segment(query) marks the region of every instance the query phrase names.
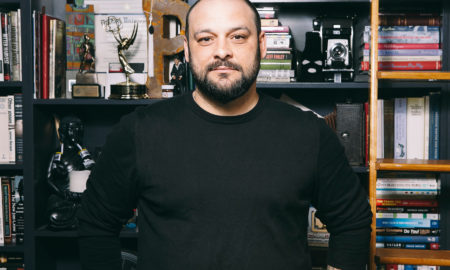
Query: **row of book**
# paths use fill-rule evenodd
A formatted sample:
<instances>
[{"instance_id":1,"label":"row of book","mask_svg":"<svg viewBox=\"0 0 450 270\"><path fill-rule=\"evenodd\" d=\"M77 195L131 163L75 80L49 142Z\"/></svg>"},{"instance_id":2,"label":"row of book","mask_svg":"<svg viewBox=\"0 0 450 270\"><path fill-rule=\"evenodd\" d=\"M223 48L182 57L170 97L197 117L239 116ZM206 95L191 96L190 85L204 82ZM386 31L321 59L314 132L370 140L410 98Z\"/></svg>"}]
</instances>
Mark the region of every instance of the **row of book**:
<instances>
[{"instance_id":1,"label":"row of book","mask_svg":"<svg viewBox=\"0 0 450 270\"><path fill-rule=\"evenodd\" d=\"M23 162L23 111L22 94L13 94L15 95L0 96L0 138L3 138L0 141L0 164L18 164Z\"/></svg>"},{"instance_id":2,"label":"row of book","mask_svg":"<svg viewBox=\"0 0 450 270\"><path fill-rule=\"evenodd\" d=\"M34 97L42 99L64 98L66 94L66 28L64 20L50 16L44 12L33 10L33 42L34 52L33 57L34 67L35 88Z\"/></svg>"},{"instance_id":3,"label":"row of book","mask_svg":"<svg viewBox=\"0 0 450 270\"><path fill-rule=\"evenodd\" d=\"M382 99L378 100L378 111L377 158L383 158L410 159L426 159L435 160L439 159L439 144L440 92L431 92L429 95L421 97L406 97L390 99Z\"/></svg>"},{"instance_id":4,"label":"row of book","mask_svg":"<svg viewBox=\"0 0 450 270\"><path fill-rule=\"evenodd\" d=\"M0 12L1 27L0 28L1 41L0 52L0 81L22 81L22 67L21 32L21 12L19 8L18 10L13 10L6 12Z\"/></svg>"},{"instance_id":5,"label":"row of book","mask_svg":"<svg viewBox=\"0 0 450 270\"><path fill-rule=\"evenodd\" d=\"M413 265L395 264L389 264L385 265L382 265L377 267L377 270L438 270L441 269L437 266L417 265Z\"/></svg>"},{"instance_id":6,"label":"row of book","mask_svg":"<svg viewBox=\"0 0 450 270\"><path fill-rule=\"evenodd\" d=\"M261 61L261 68L257 78L257 82L289 82L295 80L295 72L293 67L292 38L289 26L285 25L281 25L281 23L277 17L278 9L272 6L265 7L258 7L257 9L261 19L261 30L266 33L267 50L267 54Z\"/></svg>"},{"instance_id":7,"label":"row of book","mask_svg":"<svg viewBox=\"0 0 450 270\"><path fill-rule=\"evenodd\" d=\"M23 176L19 175L14 176L0 176L1 185L1 189L0 193L1 197L0 202L0 246L9 245L15 245L24 243L24 186Z\"/></svg>"},{"instance_id":8,"label":"row of book","mask_svg":"<svg viewBox=\"0 0 450 270\"><path fill-rule=\"evenodd\" d=\"M0 254L0 270L23 270L25 269L23 253L9 253L5 254Z\"/></svg>"},{"instance_id":9,"label":"row of book","mask_svg":"<svg viewBox=\"0 0 450 270\"><path fill-rule=\"evenodd\" d=\"M404 173L384 173L377 178L376 187L376 195L377 199L376 204L376 246L380 248L425 249L436 250L440 249L440 216L438 198L440 191L440 180L435 174L428 174L408 173ZM433 266L412 266L392 264L393 265L387 265L385 269L438 269Z\"/></svg>"}]
</instances>

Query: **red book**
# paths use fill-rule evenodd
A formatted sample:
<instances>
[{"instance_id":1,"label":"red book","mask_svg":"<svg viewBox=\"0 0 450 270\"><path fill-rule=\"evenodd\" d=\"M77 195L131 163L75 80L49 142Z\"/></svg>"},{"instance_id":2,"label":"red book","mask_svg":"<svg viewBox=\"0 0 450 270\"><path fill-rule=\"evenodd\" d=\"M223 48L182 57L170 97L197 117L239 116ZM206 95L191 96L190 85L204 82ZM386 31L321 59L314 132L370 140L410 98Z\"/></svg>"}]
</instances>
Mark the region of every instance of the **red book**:
<instances>
[{"instance_id":1,"label":"red book","mask_svg":"<svg viewBox=\"0 0 450 270\"><path fill-rule=\"evenodd\" d=\"M379 206L401 206L422 207L438 207L438 201L434 199L428 200L424 200L404 199L376 199L376 205Z\"/></svg>"},{"instance_id":2,"label":"red book","mask_svg":"<svg viewBox=\"0 0 450 270\"><path fill-rule=\"evenodd\" d=\"M45 99L49 99L49 54L50 34L49 36L50 28L50 20L55 18L50 16L46 14L42 14L41 19L41 64L40 62L41 70L41 97L39 98Z\"/></svg>"},{"instance_id":3,"label":"red book","mask_svg":"<svg viewBox=\"0 0 450 270\"><path fill-rule=\"evenodd\" d=\"M412 43L379 43L377 47L381 50L386 50L393 49L391 50L402 49L439 49L441 44L437 43L426 43L422 44ZM364 48L366 49L370 49L370 44L368 43L364 43Z\"/></svg>"},{"instance_id":4,"label":"red book","mask_svg":"<svg viewBox=\"0 0 450 270\"><path fill-rule=\"evenodd\" d=\"M378 70L394 70L401 71L399 70L410 71L420 71L433 70L433 71L437 70L441 70L442 66L442 61L388 61L384 62L378 62ZM369 71L370 65L368 61L361 61L361 71Z\"/></svg>"}]
</instances>

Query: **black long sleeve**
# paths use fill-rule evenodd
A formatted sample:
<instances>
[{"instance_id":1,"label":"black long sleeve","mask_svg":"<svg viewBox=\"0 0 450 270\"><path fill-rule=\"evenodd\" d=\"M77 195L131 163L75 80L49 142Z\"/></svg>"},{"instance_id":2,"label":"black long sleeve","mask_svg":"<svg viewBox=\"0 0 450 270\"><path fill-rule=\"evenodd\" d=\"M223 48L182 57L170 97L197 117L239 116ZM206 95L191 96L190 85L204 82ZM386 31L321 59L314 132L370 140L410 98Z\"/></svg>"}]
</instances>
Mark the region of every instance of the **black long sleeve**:
<instances>
[{"instance_id":1,"label":"black long sleeve","mask_svg":"<svg viewBox=\"0 0 450 270\"><path fill-rule=\"evenodd\" d=\"M223 117L207 113L194 102L191 95L185 95L138 109L123 119L109 136L100 158L88 181L79 216L80 224L80 245L83 265L97 265L99 269L116 269L119 246L118 234L124 223L131 217L133 208L138 206L138 269L179 270L199 270L216 269L237 270L310 269L311 265L306 236L308 208L312 203L318 210L318 214L331 233L328 264L344 269L361 269L367 257L371 217L370 209L365 193L345 157L343 149L336 136L323 121L312 114L262 95L256 107L247 113L239 116Z\"/></svg>"}]
</instances>

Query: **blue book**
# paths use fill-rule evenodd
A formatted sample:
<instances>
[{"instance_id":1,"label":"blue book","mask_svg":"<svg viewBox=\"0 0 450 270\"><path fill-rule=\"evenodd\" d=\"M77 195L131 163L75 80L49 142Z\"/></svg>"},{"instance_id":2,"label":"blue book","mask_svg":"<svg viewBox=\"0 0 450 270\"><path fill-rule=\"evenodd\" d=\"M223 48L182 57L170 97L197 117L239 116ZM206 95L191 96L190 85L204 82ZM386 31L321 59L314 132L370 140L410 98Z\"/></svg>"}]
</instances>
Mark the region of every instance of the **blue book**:
<instances>
[{"instance_id":1,"label":"blue book","mask_svg":"<svg viewBox=\"0 0 450 270\"><path fill-rule=\"evenodd\" d=\"M426 236L416 235L412 236L398 235L377 235L376 238L376 242L389 242L410 243L435 243L439 242L439 237L437 236Z\"/></svg>"},{"instance_id":2,"label":"blue book","mask_svg":"<svg viewBox=\"0 0 450 270\"><path fill-rule=\"evenodd\" d=\"M440 93L436 92L430 92L429 121L429 160L439 160L439 129L440 107Z\"/></svg>"},{"instance_id":3,"label":"blue book","mask_svg":"<svg viewBox=\"0 0 450 270\"><path fill-rule=\"evenodd\" d=\"M413 219L405 218L401 219L397 218L379 218L377 219L376 220L376 226L379 227L383 227L410 228L439 228L439 220L421 219Z\"/></svg>"}]
</instances>

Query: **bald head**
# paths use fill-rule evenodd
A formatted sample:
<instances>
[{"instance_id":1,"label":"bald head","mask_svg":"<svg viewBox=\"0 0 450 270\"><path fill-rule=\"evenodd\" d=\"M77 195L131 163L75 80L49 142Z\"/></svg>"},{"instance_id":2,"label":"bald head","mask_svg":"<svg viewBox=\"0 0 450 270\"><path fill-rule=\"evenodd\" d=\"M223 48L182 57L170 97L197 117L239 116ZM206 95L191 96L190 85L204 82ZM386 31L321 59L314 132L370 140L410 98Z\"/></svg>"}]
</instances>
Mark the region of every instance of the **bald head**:
<instances>
[{"instance_id":1,"label":"bald head","mask_svg":"<svg viewBox=\"0 0 450 270\"><path fill-rule=\"evenodd\" d=\"M248 0L198 0L191 6L186 16L186 28L185 32L186 38L189 42L190 29L189 28L189 19L191 14L196 7L201 4L202 5L212 5L216 4L214 2L220 1L224 2L225 1L229 4L233 4L233 2L238 1L240 1L246 4L249 8L249 13L250 11L254 18L254 21L258 37L261 32L261 20L258 12L254 5Z\"/></svg>"}]
</instances>

